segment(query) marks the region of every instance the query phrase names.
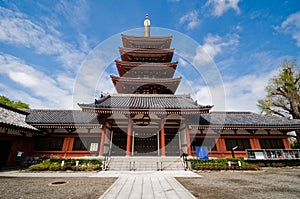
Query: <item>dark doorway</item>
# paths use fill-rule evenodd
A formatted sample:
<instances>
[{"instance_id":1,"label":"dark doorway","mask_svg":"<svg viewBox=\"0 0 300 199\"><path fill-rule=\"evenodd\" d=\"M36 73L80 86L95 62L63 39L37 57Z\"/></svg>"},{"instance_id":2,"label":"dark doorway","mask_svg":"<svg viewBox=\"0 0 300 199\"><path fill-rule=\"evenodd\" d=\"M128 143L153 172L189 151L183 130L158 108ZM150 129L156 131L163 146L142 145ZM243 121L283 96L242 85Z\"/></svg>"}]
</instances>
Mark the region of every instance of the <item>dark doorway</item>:
<instances>
[{"instance_id":1,"label":"dark doorway","mask_svg":"<svg viewBox=\"0 0 300 199\"><path fill-rule=\"evenodd\" d=\"M118 128L113 130L112 142L111 155L114 156L122 156L126 155L126 151L127 137L127 133Z\"/></svg>"},{"instance_id":2,"label":"dark doorway","mask_svg":"<svg viewBox=\"0 0 300 199\"><path fill-rule=\"evenodd\" d=\"M172 132L173 131L169 132L165 132L165 141L166 145L165 149L166 153L166 156L180 156L179 139L179 134L176 132Z\"/></svg>"},{"instance_id":3,"label":"dark doorway","mask_svg":"<svg viewBox=\"0 0 300 199\"><path fill-rule=\"evenodd\" d=\"M157 133L149 132L145 131L141 131L139 132L135 132L134 139L134 156L157 156L158 154L158 148Z\"/></svg>"},{"instance_id":4,"label":"dark doorway","mask_svg":"<svg viewBox=\"0 0 300 199\"><path fill-rule=\"evenodd\" d=\"M5 140L0 140L0 167L3 166L5 166L9 155L10 153L13 141L7 140L9 141Z\"/></svg>"}]
</instances>

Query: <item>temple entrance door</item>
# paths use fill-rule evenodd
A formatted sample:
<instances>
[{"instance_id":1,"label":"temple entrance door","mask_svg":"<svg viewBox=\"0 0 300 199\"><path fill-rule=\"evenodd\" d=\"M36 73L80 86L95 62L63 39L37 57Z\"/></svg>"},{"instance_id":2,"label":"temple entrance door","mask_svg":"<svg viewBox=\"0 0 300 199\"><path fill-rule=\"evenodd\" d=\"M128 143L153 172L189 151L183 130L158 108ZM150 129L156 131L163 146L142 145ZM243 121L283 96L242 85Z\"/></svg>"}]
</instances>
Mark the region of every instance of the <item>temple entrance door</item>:
<instances>
[{"instance_id":1,"label":"temple entrance door","mask_svg":"<svg viewBox=\"0 0 300 199\"><path fill-rule=\"evenodd\" d=\"M111 155L114 156L122 156L126 155L126 149L127 137L127 133L126 133L120 129L114 129L112 138Z\"/></svg>"},{"instance_id":2,"label":"temple entrance door","mask_svg":"<svg viewBox=\"0 0 300 199\"><path fill-rule=\"evenodd\" d=\"M134 133L133 152L134 150L133 155L136 156L157 156L158 154L158 146L157 133L150 132L144 131L134 132Z\"/></svg>"},{"instance_id":3,"label":"temple entrance door","mask_svg":"<svg viewBox=\"0 0 300 199\"><path fill-rule=\"evenodd\" d=\"M166 150L166 156L180 156L180 149L179 144L180 146L179 139L179 134L176 132L165 132L165 136Z\"/></svg>"}]
</instances>

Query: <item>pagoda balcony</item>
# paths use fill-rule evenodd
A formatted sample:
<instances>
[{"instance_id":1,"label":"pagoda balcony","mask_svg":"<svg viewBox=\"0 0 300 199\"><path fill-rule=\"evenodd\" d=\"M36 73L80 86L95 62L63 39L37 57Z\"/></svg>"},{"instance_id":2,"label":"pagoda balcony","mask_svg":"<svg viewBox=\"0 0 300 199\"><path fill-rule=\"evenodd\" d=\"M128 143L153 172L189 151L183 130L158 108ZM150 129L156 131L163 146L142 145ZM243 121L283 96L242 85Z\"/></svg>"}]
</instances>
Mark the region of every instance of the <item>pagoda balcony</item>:
<instances>
[{"instance_id":1,"label":"pagoda balcony","mask_svg":"<svg viewBox=\"0 0 300 199\"><path fill-rule=\"evenodd\" d=\"M138 78L144 77L145 78L172 78L174 75L178 62L174 62L170 63L169 62L165 63L154 63L144 62L146 63L138 62L133 62L121 61L115 60L116 64L118 71L118 72L121 77Z\"/></svg>"},{"instance_id":2,"label":"pagoda balcony","mask_svg":"<svg viewBox=\"0 0 300 199\"><path fill-rule=\"evenodd\" d=\"M122 38L123 46L126 48L146 49L169 49L172 40L172 36L162 37L146 37L132 36L121 34Z\"/></svg>"},{"instance_id":3,"label":"pagoda balcony","mask_svg":"<svg viewBox=\"0 0 300 199\"><path fill-rule=\"evenodd\" d=\"M119 51L121 56L122 61L139 62L171 62L174 53L174 49L139 49L127 48L119 47Z\"/></svg>"},{"instance_id":4,"label":"pagoda balcony","mask_svg":"<svg viewBox=\"0 0 300 199\"><path fill-rule=\"evenodd\" d=\"M154 79L136 78L132 78L118 77L111 75L111 78L116 89L118 93L135 94L174 94L176 91L178 87L181 80L181 77L175 78Z\"/></svg>"}]
</instances>

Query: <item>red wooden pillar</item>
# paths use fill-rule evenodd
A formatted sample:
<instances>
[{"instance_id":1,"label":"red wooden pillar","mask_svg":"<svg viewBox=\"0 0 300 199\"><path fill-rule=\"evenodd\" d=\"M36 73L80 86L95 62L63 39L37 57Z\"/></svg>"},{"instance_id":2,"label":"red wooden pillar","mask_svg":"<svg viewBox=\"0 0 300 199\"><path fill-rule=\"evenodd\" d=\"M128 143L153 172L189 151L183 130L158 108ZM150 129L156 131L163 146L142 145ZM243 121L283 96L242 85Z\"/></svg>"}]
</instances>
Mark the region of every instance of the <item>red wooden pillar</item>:
<instances>
[{"instance_id":1,"label":"red wooden pillar","mask_svg":"<svg viewBox=\"0 0 300 199\"><path fill-rule=\"evenodd\" d=\"M160 138L161 146L161 156L165 156L166 155L165 152L165 134L164 123L164 119L162 119L161 122Z\"/></svg>"},{"instance_id":2,"label":"red wooden pillar","mask_svg":"<svg viewBox=\"0 0 300 199\"><path fill-rule=\"evenodd\" d=\"M99 156L103 156L104 151L104 147L105 141L107 128L106 130L107 126L106 128L106 121L105 121L102 128L102 132L101 136L100 145Z\"/></svg>"},{"instance_id":3,"label":"red wooden pillar","mask_svg":"<svg viewBox=\"0 0 300 199\"><path fill-rule=\"evenodd\" d=\"M126 156L130 156L131 155L132 145L132 122L130 118L128 121L127 137L126 153Z\"/></svg>"},{"instance_id":4,"label":"red wooden pillar","mask_svg":"<svg viewBox=\"0 0 300 199\"><path fill-rule=\"evenodd\" d=\"M291 149L291 146L289 141L288 138L283 138L283 140L282 138L285 149Z\"/></svg>"},{"instance_id":5,"label":"red wooden pillar","mask_svg":"<svg viewBox=\"0 0 300 199\"><path fill-rule=\"evenodd\" d=\"M259 141L259 139L255 138L250 138L250 143L251 149L261 149Z\"/></svg>"},{"instance_id":6,"label":"red wooden pillar","mask_svg":"<svg viewBox=\"0 0 300 199\"><path fill-rule=\"evenodd\" d=\"M67 152L72 150L73 142L72 138L71 137L71 133L75 131L75 129L66 129L68 133L68 136L64 138L63 147L62 145L62 149L64 152L64 156L62 157L66 158L68 154L69 153Z\"/></svg>"},{"instance_id":7,"label":"red wooden pillar","mask_svg":"<svg viewBox=\"0 0 300 199\"><path fill-rule=\"evenodd\" d=\"M68 151L72 151L73 149L74 141L74 137L69 137L69 144L67 150Z\"/></svg>"},{"instance_id":8,"label":"red wooden pillar","mask_svg":"<svg viewBox=\"0 0 300 199\"><path fill-rule=\"evenodd\" d=\"M69 137L69 133L67 138L66 136L64 139L62 150L64 151L64 155L63 158L66 158L67 156L67 154L69 146L70 138Z\"/></svg>"},{"instance_id":9,"label":"red wooden pillar","mask_svg":"<svg viewBox=\"0 0 300 199\"><path fill-rule=\"evenodd\" d=\"M185 126L185 131L186 137L187 151L187 155L190 156L192 155L191 150L190 134L189 131L188 126L186 121Z\"/></svg>"},{"instance_id":10,"label":"red wooden pillar","mask_svg":"<svg viewBox=\"0 0 300 199\"><path fill-rule=\"evenodd\" d=\"M224 152L228 151L226 149L225 139L220 136L220 137L216 139L216 143L217 151L222 153L219 154L221 154L221 158L225 157L224 156Z\"/></svg>"}]
</instances>

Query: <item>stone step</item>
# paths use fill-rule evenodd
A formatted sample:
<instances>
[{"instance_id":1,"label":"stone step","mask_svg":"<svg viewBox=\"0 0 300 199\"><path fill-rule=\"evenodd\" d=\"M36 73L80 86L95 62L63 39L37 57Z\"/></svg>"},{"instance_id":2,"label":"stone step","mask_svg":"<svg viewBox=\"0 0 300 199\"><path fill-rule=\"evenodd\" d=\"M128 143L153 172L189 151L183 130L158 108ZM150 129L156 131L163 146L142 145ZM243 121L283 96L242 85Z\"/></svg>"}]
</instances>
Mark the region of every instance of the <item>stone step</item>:
<instances>
[{"instance_id":1,"label":"stone step","mask_svg":"<svg viewBox=\"0 0 300 199\"><path fill-rule=\"evenodd\" d=\"M184 167L182 162L180 158L178 157L111 157L111 158L108 170L128 170L148 171L151 170L184 170Z\"/></svg>"}]
</instances>

